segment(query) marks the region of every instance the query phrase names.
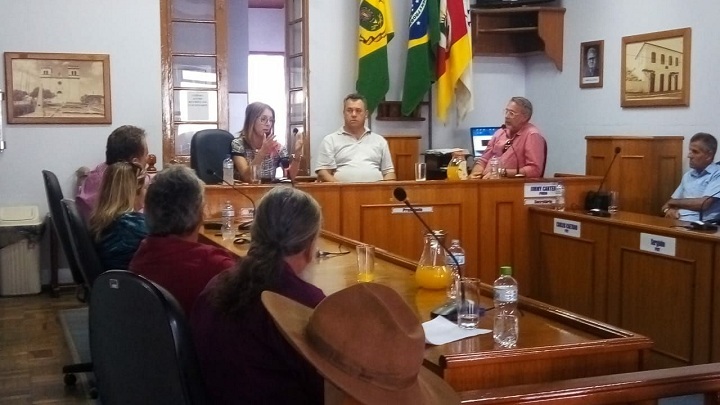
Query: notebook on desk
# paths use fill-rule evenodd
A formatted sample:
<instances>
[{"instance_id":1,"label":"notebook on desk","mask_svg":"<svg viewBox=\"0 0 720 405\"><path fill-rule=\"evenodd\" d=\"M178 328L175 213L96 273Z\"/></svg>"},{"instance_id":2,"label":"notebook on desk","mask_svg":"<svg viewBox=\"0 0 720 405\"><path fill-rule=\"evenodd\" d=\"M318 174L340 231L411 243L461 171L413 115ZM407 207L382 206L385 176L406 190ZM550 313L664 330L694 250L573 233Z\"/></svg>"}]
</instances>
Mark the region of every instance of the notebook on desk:
<instances>
[{"instance_id":1,"label":"notebook on desk","mask_svg":"<svg viewBox=\"0 0 720 405\"><path fill-rule=\"evenodd\" d=\"M493 135L500 127L474 127L470 129L470 131L472 148L474 157L480 157L484 152L487 147L489 142Z\"/></svg>"}]
</instances>

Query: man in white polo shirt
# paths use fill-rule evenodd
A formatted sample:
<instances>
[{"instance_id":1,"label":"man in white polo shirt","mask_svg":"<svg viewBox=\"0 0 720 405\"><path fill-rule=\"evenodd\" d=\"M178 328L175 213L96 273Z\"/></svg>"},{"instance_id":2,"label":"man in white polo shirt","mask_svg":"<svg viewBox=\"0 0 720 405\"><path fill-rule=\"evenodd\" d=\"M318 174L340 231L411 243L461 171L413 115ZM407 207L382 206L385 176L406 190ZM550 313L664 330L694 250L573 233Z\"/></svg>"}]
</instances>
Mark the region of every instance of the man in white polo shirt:
<instances>
[{"instance_id":1,"label":"man in white polo shirt","mask_svg":"<svg viewBox=\"0 0 720 405\"><path fill-rule=\"evenodd\" d=\"M372 182L384 180L394 180L396 177L387 141L382 136L367 129L365 124L368 113L365 98L358 94L350 94L344 98L344 126L337 131L326 136L321 143L317 163L316 172L320 181L327 182Z\"/></svg>"}]
</instances>

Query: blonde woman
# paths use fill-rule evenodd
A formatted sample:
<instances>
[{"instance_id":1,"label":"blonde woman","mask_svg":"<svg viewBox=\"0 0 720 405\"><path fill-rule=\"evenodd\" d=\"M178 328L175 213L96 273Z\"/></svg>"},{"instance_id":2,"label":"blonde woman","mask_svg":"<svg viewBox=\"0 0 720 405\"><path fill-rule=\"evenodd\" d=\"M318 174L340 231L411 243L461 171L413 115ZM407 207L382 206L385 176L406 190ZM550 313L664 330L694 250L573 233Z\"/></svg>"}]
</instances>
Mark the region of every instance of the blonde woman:
<instances>
[{"instance_id":1,"label":"blonde woman","mask_svg":"<svg viewBox=\"0 0 720 405\"><path fill-rule=\"evenodd\" d=\"M146 188L146 175L143 168L139 165L125 162L110 164L104 173L97 206L90 218L88 225L90 233L96 245L96 250L105 269L128 269L129 264L141 241L146 237L147 233L144 214L140 212L143 208Z\"/></svg>"},{"instance_id":2,"label":"blonde woman","mask_svg":"<svg viewBox=\"0 0 720 405\"><path fill-rule=\"evenodd\" d=\"M274 131L275 115L274 111L269 105L259 102L255 102L248 105L246 109L244 126L238 137L231 142L231 153L237 175L244 182L251 183L251 166L258 166L260 179L268 182L275 178L275 170L279 167L288 167L288 177L294 178L299 170L300 159L302 155L304 140L302 135L294 134L293 155L288 154L288 150L278 142Z\"/></svg>"}]
</instances>

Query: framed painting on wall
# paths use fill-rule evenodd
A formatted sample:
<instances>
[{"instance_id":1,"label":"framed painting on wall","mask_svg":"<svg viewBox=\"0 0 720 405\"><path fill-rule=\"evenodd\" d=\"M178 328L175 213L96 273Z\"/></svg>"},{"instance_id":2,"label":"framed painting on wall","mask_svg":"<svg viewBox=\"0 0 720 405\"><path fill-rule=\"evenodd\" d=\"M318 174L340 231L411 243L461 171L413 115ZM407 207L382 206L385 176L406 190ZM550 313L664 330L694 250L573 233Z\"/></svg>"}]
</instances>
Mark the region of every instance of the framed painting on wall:
<instances>
[{"instance_id":1,"label":"framed painting on wall","mask_svg":"<svg viewBox=\"0 0 720 405\"><path fill-rule=\"evenodd\" d=\"M579 88L603 88L603 82L604 40L585 42L581 43L580 77Z\"/></svg>"},{"instance_id":2,"label":"framed painting on wall","mask_svg":"<svg viewBox=\"0 0 720 405\"><path fill-rule=\"evenodd\" d=\"M621 87L621 107L685 106L689 106L690 94L691 46L691 27L624 37L622 37Z\"/></svg>"},{"instance_id":3,"label":"framed painting on wall","mask_svg":"<svg viewBox=\"0 0 720 405\"><path fill-rule=\"evenodd\" d=\"M7 123L13 124L112 124L109 55L105 54L24 53L15 52L5 52L5 74L7 94Z\"/></svg>"}]
</instances>

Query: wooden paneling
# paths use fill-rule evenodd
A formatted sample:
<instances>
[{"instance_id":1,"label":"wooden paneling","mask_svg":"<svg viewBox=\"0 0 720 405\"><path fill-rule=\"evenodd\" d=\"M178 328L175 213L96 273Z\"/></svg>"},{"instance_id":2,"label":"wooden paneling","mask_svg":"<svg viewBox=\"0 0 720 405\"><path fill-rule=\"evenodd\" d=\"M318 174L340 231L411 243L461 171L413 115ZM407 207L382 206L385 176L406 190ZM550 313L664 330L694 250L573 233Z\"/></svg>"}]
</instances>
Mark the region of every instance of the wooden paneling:
<instances>
[{"instance_id":1,"label":"wooden paneling","mask_svg":"<svg viewBox=\"0 0 720 405\"><path fill-rule=\"evenodd\" d=\"M553 233L554 216L547 216L531 216L531 235L535 235L530 244L532 261L538 265L532 275L533 297L550 304L599 320L606 321L607 273L607 258L605 253L607 249L607 227L583 223L581 239Z\"/></svg>"},{"instance_id":2,"label":"wooden paneling","mask_svg":"<svg viewBox=\"0 0 720 405\"><path fill-rule=\"evenodd\" d=\"M373 183L300 183L295 186L314 196L321 203L324 219L324 229L353 239L371 243L413 261L419 260L424 232L412 213L392 214L392 209L406 206L393 198L393 190L400 186L406 190L408 200L415 206L432 208L432 212L419 213L432 229L445 229L448 241L458 237L466 252L466 270L468 275L480 277L484 282L491 283L498 275L500 265L512 265L523 295L531 285L530 276L538 266L530 261L530 242L527 221L528 206L524 205L524 189L526 181L522 179L502 179L493 181L471 180L458 182L446 181L393 181ZM205 218L219 218L223 203L229 199L237 209L251 205L237 190L243 191L256 201L274 185L244 186L234 189L224 186L206 186ZM583 176L561 178L566 188L566 201L569 208L580 207L586 191L597 189L600 178ZM552 178L531 181L554 181Z\"/></svg>"},{"instance_id":3,"label":"wooden paneling","mask_svg":"<svg viewBox=\"0 0 720 405\"><path fill-rule=\"evenodd\" d=\"M415 180L414 169L414 165L419 161L420 145L420 136L388 136L384 138L387 140L395 169L397 180Z\"/></svg>"},{"instance_id":4,"label":"wooden paneling","mask_svg":"<svg viewBox=\"0 0 720 405\"><path fill-rule=\"evenodd\" d=\"M717 405L720 401L720 363L683 367L661 370L644 371L587 378L583 378L539 384L461 392L462 404L503 405L532 404L555 405L611 405L632 403L655 404L659 399L696 394L701 394L698 402L694 399L671 401L667 402L692 403L701 403L709 405Z\"/></svg>"},{"instance_id":5,"label":"wooden paneling","mask_svg":"<svg viewBox=\"0 0 720 405\"><path fill-rule=\"evenodd\" d=\"M606 173L614 155L615 148L620 147L621 151L609 174L604 186L604 190L616 190L620 192L620 210L658 215L662 206L668 199L679 183L682 175L682 152L683 136L634 137L630 136L586 136L587 145L586 166L586 174L602 176Z\"/></svg>"},{"instance_id":6,"label":"wooden paneling","mask_svg":"<svg viewBox=\"0 0 720 405\"><path fill-rule=\"evenodd\" d=\"M640 250L639 242L641 230L629 228L611 226L609 235L608 266L608 322L652 337L655 341L654 354L649 357L648 367L654 368L689 365L709 362L711 285L713 266L713 243L683 238L680 233L662 235L676 238L676 257Z\"/></svg>"},{"instance_id":7,"label":"wooden paneling","mask_svg":"<svg viewBox=\"0 0 720 405\"><path fill-rule=\"evenodd\" d=\"M537 274L532 278L538 299L579 312L593 309L592 316L612 324L649 336L656 343L644 363L647 368L673 367L717 361L716 357L720 347L718 319L720 312L714 292L718 292L720 233L691 232L679 227L680 222L660 217L634 213L620 212L609 218L590 217L580 212L557 212L535 208L530 208L530 231L539 245L533 249L533 259L538 265ZM640 238L642 233L675 239L675 256L640 249ZM581 223L581 237L572 242L567 237L552 237L552 219L559 217ZM570 301L564 288L567 283L588 293L588 298L575 297ZM558 259L549 260L546 255L562 254L564 250L571 265L567 267ZM584 278L572 278L572 265L578 272L587 273ZM592 255L583 244L583 240L593 241ZM593 305L582 302L593 296ZM602 302L605 308L597 307Z\"/></svg>"},{"instance_id":8,"label":"wooden paneling","mask_svg":"<svg viewBox=\"0 0 720 405\"><path fill-rule=\"evenodd\" d=\"M564 7L516 7L514 8L471 8L473 51L474 55L502 56L527 54L543 52L553 61L557 69L562 71L563 65Z\"/></svg>"}]
</instances>

